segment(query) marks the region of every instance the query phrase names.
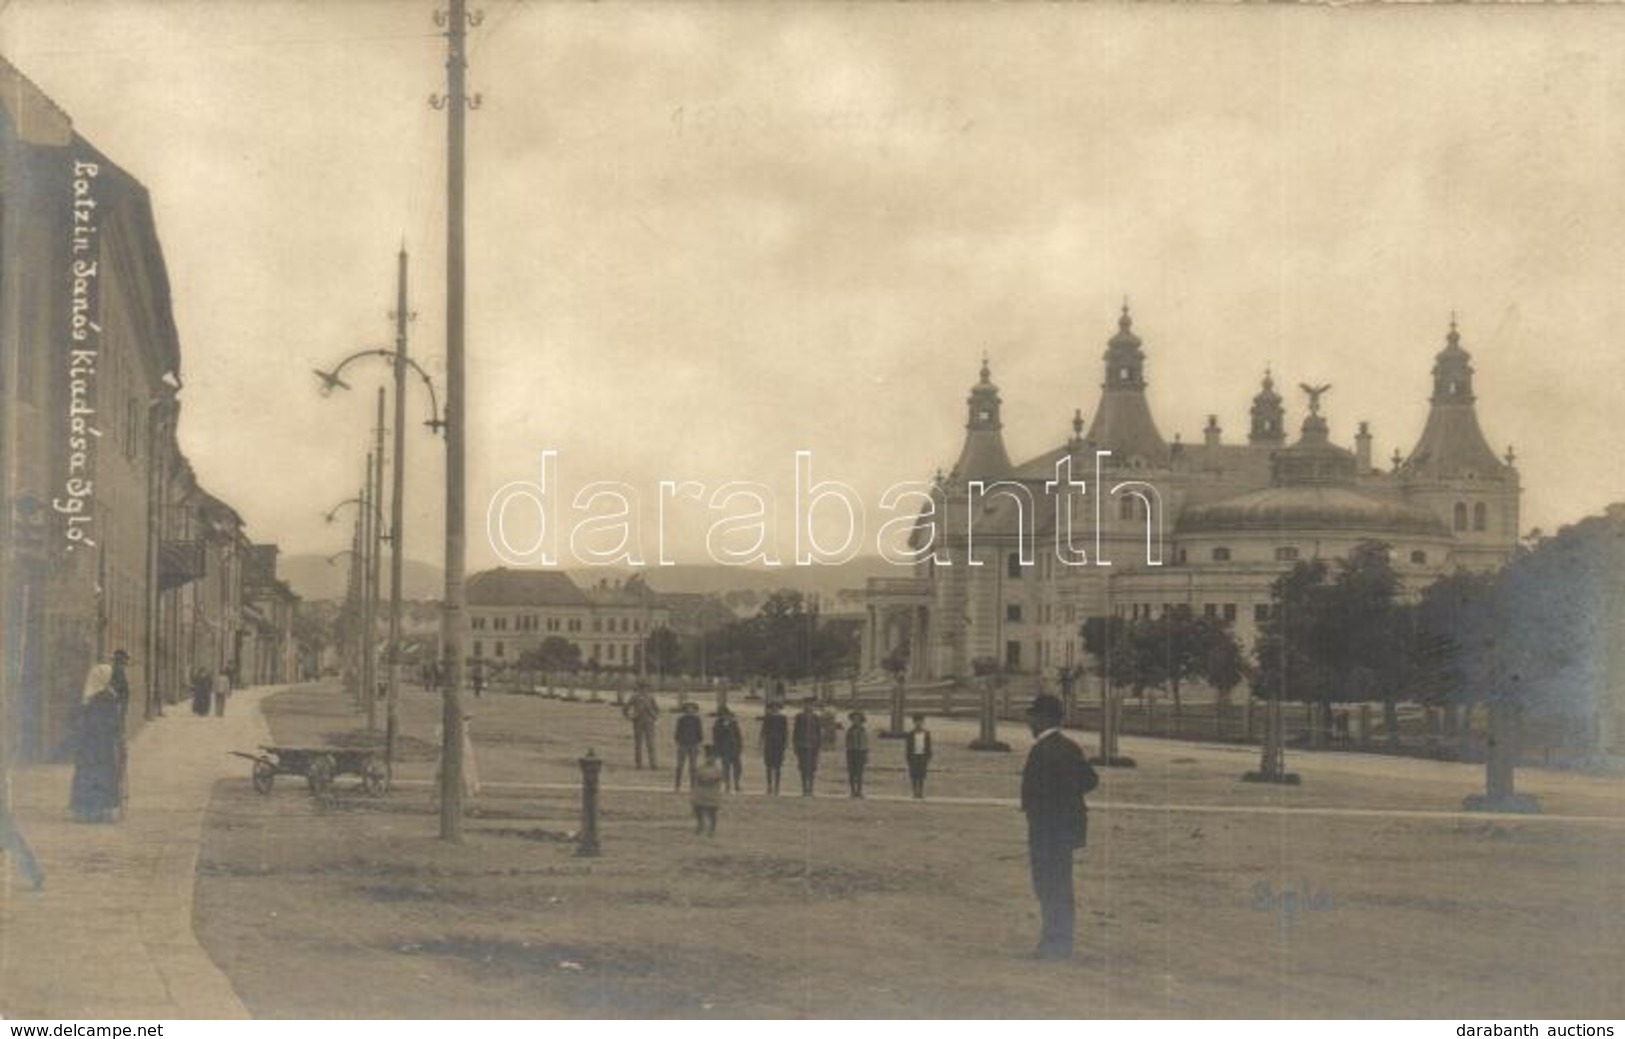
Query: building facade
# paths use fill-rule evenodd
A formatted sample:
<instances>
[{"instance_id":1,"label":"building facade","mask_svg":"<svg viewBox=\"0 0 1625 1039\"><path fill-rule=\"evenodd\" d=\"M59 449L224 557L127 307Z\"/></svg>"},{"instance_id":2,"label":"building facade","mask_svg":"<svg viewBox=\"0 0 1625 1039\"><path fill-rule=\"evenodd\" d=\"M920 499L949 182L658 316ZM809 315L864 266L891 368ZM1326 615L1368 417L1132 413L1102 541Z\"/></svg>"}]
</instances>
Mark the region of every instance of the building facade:
<instances>
[{"instance_id":1,"label":"building facade","mask_svg":"<svg viewBox=\"0 0 1625 1039\"><path fill-rule=\"evenodd\" d=\"M670 624L670 608L640 579L600 583L582 589L564 571L497 568L472 575L467 584L468 631L464 635L471 659L494 665L513 665L526 650L538 648L547 637L561 637L580 649L583 666L611 670L642 670L644 641L651 632Z\"/></svg>"},{"instance_id":2,"label":"building facade","mask_svg":"<svg viewBox=\"0 0 1625 1039\"><path fill-rule=\"evenodd\" d=\"M1308 406L1295 439L1288 439L1289 412L1268 371L1251 403L1246 441L1226 443L1216 414L1209 416L1201 445L1164 440L1146 398L1146 352L1126 306L1104 354L1102 391L1092 422L1075 412L1069 440L1025 462L1013 463L1002 440L1001 396L986 362L967 399L966 436L953 469L936 477L909 544L918 557L908 576L873 579L868 584L862 666L878 670L902 656L913 679L969 675L979 666L1045 674L1084 663L1081 624L1094 616L1148 617L1178 606L1229 621L1246 647L1271 609L1270 585L1300 559L1344 557L1361 540L1384 541L1409 593L1457 567L1479 570L1502 566L1519 543L1519 476L1510 451L1498 458L1478 423L1471 360L1453 320L1434 362L1428 418L1413 450L1379 468L1371 457L1371 430L1362 421L1351 448L1332 443L1320 400L1330 387L1303 385Z\"/></svg>"},{"instance_id":3,"label":"building facade","mask_svg":"<svg viewBox=\"0 0 1625 1039\"><path fill-rule=\"evenodd\" d=\"M200 488L177 444L182 362L165 263L147 189L75 131L71 119L16 68L0 58L0 736L9 760L45 759L63 753L90 664L124 650L131 693L127 722L133 728L182 697L192 667L229 668L240 660L243 593L239 561L248 543L237 515Z\"/></svg>"}]
</instances>

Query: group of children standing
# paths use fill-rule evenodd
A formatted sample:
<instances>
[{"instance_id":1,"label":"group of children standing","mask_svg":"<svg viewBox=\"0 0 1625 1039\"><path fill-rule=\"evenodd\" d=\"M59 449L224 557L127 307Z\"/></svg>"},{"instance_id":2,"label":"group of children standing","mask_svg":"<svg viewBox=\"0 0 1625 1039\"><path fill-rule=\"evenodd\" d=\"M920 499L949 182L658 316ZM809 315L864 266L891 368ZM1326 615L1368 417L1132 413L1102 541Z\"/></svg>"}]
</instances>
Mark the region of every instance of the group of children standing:
<instances>
[{"instance_id":1,"label":"group of children standing","mask_svg":"<svg viewBox=\"0 0 1625 1039\"><path fill-rule=\"evenodd\" d=\"M710 743L702 745L705 733L697 704L684 703L677 720L675 734L678 756L674 790L680 790L685 766L690 775L692 807L698 834L714 835L723 792L741 790L743 739L738 720L725 704L717 709ZM833 715L818 715L810 698L790 724L778 702L770 702L761 721L760 743L767 782L766 793L775 797L780 791L780 777L787 749L796 755L803 796L812 796L819 757L826 744L834 748ZM858 710L850 711L844 739L849 797L862 799L870 746L865 713ZM932 735L925 727L925 715L916 714L903 745L913 798L922 799L932 751Z\"/></svg>"}]
</instances>

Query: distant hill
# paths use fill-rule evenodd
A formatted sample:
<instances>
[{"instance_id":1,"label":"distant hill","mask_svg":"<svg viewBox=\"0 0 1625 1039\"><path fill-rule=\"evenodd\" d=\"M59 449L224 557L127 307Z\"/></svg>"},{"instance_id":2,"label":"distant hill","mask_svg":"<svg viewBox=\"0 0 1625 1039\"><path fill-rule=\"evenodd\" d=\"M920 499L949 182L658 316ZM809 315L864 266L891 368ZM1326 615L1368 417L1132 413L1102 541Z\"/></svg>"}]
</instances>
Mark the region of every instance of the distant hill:
<instances>
[{"instance_id":1,"label":"distant hill","mask_svg":"<svg viewBox=\"0 0 1625 1039\"><path fill-rule=\"evenodd\" d=\"M295 593L307 600L340 600L345 595L349 560L347 555L329 565L325 557L317 555L286 555L277 560L278 576L289 583ZM409 600L439 599L444 592L444 576L441 567L408 559L403 561L403 583L404 597ZM386 596L389 580L387 549L381 568L381 578Z\"/></svg>"}]
</instances>

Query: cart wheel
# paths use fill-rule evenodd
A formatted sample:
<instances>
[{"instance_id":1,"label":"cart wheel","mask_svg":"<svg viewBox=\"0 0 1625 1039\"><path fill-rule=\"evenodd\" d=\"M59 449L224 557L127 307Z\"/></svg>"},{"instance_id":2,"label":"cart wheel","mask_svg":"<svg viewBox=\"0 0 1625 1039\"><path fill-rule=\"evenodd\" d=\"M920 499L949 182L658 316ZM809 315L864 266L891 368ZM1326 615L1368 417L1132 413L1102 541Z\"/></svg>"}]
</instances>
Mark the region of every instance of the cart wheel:
<instances>
[{"instance_id":1,"label":"cart wheel","mask_svg":"<svg viewBox=\"0 0 1625 1039\"><path fill-rule=\"evenodd\" d=\"M366 793L374 797L382 797L387 793L389 782L389 775L386 766L376 758L368 758L362 772L362 785Z\"/></svg>"},{"instance_id":2,"label":"cart wheel","mask_svg":"<svg viewBox=\"0 0 1625 1039\"><path fill-rule=\"evenodd\" d=\"M325 801L329 798L333 779L336 772L336 763L331 755L323 754L312 757L307 772L307 782L312 795L318 799Z\"/></svg>"},{"instance_id":3,"label":"cart wheel","mask_svg":"<svg viewBox=\"0 0 1625 1039\"><path fill-rule=\"evenodd\" d=\"M255 761L252 770L252 781L253 787L260 795L267 795L271 792L276 772L272 766L262 761Z\"/></svg>"}]
</instances>

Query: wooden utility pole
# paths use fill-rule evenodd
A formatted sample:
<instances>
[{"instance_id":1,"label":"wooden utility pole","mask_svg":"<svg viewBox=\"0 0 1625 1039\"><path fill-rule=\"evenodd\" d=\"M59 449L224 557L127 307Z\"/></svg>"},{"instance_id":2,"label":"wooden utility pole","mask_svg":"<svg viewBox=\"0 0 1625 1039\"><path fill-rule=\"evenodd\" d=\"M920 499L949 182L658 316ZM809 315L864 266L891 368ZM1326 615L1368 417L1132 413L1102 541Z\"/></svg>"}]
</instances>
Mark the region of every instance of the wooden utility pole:
<instances>
[{"instance_id":1,"label":"wooden utility pole","mask_svg":"<svg viewBox=\"0 0 1625 1039\"><path fill-rule=\"evenodd\" d=\"M401 654L404 504L405 407L404 403L407 348L407 283L408 257L403 245L398 255L395 355L393 361L394 389L394 449L392 461L392 492L390 532L391 556L390 563L391 581L387 660L387 703L385 733L385 769L392 769L398 724L397 719Z\"/></svg>"},{"instance_id":2,"label":"wooden utility pole","mask_svg":"<svg viewBox=\"0 0 1625 1039\"><path fill-rule=\"evenodd\" d=\"M377 391L375 437L372 480L374 491L372 503L372 536L369 569L371 592L372 623L368 625L369 655L374 662L372 672L373 681L366 691L367 700L366 716L369 732L377 728L376 708L377 702L378 668L377 655L372 651L376 636L376 621L381 589L381 543L383 535L383 484L385 417L385 390L380 386Z\"/></svg>"},{"instance_id":3,"label":"wooden utility pole","mask_svg":"<svg viewBox=\"0 0 1625 1039\"><path fill-rule=\"evenodd\" d=\"M467 14L465 0L450 0L449 13L435 17L447 30L448 54L446 62L448 93L433 100L436 108L444 107L448 114L447 180L447 286L446 309L447 390L446 419L445 591L442 607L442 641L445 653L446 681L443 696L441 795L441 839L452 842L461 842L463 815L463 721L461 691L464 680L463 628L465 623L465 547L464 460L467 410L465 400L465 264L464 241L465 203L465 119L471 104L465 88L467 26L479 23L481 16Z\"/></svg>"},{"instance_id":4,"label":"wooden utility pole","mask_svg":"<svg viewBox=\"0 0 1625 1039\"><path fill-rule=\"evenodd\" d=\"M360 671L358 694L360 705L368 711L369 730L372 722L371 708L372 690L374 680L373 635L375 626L372 555L375 550L372 503L376 493L373 483L373 454L368 452L364 473L364 487L358 507L360 530L360 636L358 640Z\"/></svg>"}]
</instances>

